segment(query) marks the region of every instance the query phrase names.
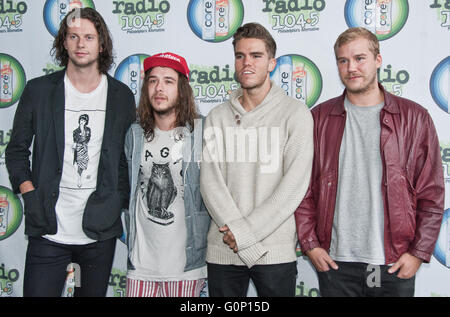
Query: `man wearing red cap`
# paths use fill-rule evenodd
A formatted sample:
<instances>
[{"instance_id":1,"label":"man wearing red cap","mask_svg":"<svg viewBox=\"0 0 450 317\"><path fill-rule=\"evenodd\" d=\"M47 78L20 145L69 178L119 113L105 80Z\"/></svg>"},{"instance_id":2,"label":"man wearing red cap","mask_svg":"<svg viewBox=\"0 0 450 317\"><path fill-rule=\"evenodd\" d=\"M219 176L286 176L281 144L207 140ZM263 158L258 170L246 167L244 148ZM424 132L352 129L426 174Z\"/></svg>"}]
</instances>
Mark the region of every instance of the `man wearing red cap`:
<instances>
[{"instance_id":1,"label":"man wearing red cap","mask_svg":"<svg viewBox=\"0 0 450 317\"><path fill-rule=\"evenodd\" d=\"M125 215L127 232L128 259L127 297L176 297L199 296L205 283L206 273L206 235L209 227L210 219L199 192L199 162L201 157L202 137L202 121L197 112L192 90L189 84L189 71L185 58L169 52L154 55L144 60L145 77L138 108L138 122L132 125L127 134L125 142L125 150L128 162L131 191L129 210Z\"/></svg>"}]
</instances>

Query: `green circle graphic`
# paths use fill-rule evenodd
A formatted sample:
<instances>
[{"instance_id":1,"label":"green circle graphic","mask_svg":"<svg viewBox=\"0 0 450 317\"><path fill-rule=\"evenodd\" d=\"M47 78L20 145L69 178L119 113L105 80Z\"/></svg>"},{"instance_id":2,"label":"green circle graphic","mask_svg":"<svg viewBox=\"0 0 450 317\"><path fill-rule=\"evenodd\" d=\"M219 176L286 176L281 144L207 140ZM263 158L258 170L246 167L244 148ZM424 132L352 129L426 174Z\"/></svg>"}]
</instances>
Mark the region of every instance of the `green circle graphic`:
<instances>
[{"instance_id":1,"label":"green circle graphic","mask_svg":"<svg viewBox=\"0 0 450 317\"><path fill-rule=\"evenodd\" d=\"M293 76L294 69L298 69L298 66L306 72L306 100L301 99L309 108L313 107L319 98L322 91L323 82L322 77L320 71L313 61L306 57L301 55L293 54L289 54L287 55L279 56L277 59L277 66L271 74L271 79L275 80L275 83L281 87L284 85L278 81L282 80L280 72L283 66L281 65L289 65L290 71L287 71L287 73L291 72L292 74L290 76ZM286 75L290 78L289 81L291 81L293 77ZM291 92L287 94L291 97Z\"/></svg>"},{"instance_id":2,"label":"green circle graphic","mask_svg":"<svg viewBox=\"0 0 450 317\"><path fill-rule=\"evenodd\" d=\"M20 63L12 56L4 53L0 53L0 73L1 71L0 86L1 89L0 94L0 99L8 98L8 100L0 100L0 108L5 108L9 107L14 104L18 101L25 87L26 81L25 71ZM8 76L7 81L4 77L4 72L8 72L9 68L12 72L12 76ZM9 97L5 95L10 91L9 90L4 87L12 85L11 92L9 92L13 94ZM5 92L2 90L5 88Z\"/></svg>"},{"instance_id":3,"label":"green circle graphic","mask_svg":"<svg viewBox=\"0 0 450 317\"><path fill-rule=\"evenodd\" d=\"M6 233L0 236L0 241L6 239L12 235L19 227L22 221L23 215L23 209L22 204L20 200L8 187L0 186L0 196L6 196L8 204L7 213L7 226Z\"/></svg>"},{"instance_id":4,"label":"green circle graphic","mask_svg":"<svg viewBox=\"0 0 450 317\"><path fill-rule=\"evenodd\" d=\"M409 5L407 0L396 0L392 2L392 24L391 31L387 34L375 34L379 40L385 40L390 38L398 34L403 27L405 25L409 15Z\"/></svg>"},{"instance_id":5,"label":"green circle graphic","mask_svg":"<svg viewBox=\"0 0 450 317\"><path fill-rule=\"evenodd\" d=\"M313 61L306 57L299 55L291 55L292 60L294 64L303 63L306 70L309 75L309 80L311 84L308 86L312 88L307 90L307 95L306 104L310 109L316 103L319 98L322 91L322 84L323 86L322 76L318 68Z\"/></svg>"}]
</instances>

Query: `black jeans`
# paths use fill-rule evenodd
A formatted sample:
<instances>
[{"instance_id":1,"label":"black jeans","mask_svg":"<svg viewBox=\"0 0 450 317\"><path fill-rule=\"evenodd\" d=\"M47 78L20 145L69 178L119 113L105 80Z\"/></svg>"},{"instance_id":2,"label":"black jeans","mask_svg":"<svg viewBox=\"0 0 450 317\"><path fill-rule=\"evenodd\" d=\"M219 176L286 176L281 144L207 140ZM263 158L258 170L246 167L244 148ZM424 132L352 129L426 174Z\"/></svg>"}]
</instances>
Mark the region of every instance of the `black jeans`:
<instances>
[{"instance_id":1,"label":"black jeans","mask_svg":"<svg viewBox=\"0 0 450 317\"><path fill-rule=\"evenodd\" d=\"M116 245L116 238L106 240L84 245L68 245L56 243L41 237L39 238L29 237L25 266L24 279L24 286L23 293L24 297L61 297L67 275L68 264L75 263L80 270L79 275L74 274L80 278L76 285L74 295L76 297L102 297L106 296L107 289Z\"/></svg>"},{"instance_id":2,"label":"black jeans","mask_svg":"<svg viewBox=\"0 0 450 317\"><path fill-rule=\"evenodd\" d=\"M409 279L402 279L397 277L398 271L392 274L388 273L389 266L383 265L369 265L364 263L336 262L339 268L336 270L331 269L326 272L318 272L319 286L322 297L413 297L415 289L415 276Z\"/></svg>"},{"instance_id":3,"label":"black jeans","mask_svg":"<svg viewBox=\"0 0 450 317\"><path fill-rule=\"evenodd\" d=\"M288 263L269 265L256 265L250 268L243 266L229 265L207 264L208 274L208 281L209 295L212 297L246 297L251 278L257 291L258 296L263 297L291 297L295 296L297 268L297 262Z\"/></svg>"}]
</instances>

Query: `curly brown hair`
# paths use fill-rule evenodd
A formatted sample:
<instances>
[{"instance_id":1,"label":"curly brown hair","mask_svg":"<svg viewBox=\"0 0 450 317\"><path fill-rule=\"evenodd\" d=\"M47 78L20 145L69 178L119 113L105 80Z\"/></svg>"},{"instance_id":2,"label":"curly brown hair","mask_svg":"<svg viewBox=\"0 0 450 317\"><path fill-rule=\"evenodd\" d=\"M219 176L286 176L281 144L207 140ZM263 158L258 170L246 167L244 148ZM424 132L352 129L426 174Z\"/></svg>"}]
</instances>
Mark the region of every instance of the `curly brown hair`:
<instances>
[{"instance_id":1,"label":"curly brown hair","mask_svg":"<svg viewBox=\"0 0 450 317\"><path fill-rule=\"evenodd\" d=\"M111 35L105 22L101 15L95 10L91 8L75 8L64 17L60 24L60 27L58 33L55 38L51 52L52 57L53 56L60 66L66 67L68 63L69 59L68 53L64 46L70 22L78 18L86 19L93 23L99 35L99 43L102 50L99 55L98 66L100 73L106 74L112 66L114 58L113 53L113 45Z\"/></svg>"},{"instance_id":2,"label":"curly brown hair","mask_svg":"<svg viewBox=\"0 0 450 317\"><path fill-rule=\"evenodd\" d=\"M189 127L191 133L194 128L194 120L199 117L198 111L195 102L193 91L189 83L189 81L184 75L177 71L178 75L178 94L175 106L176 118L174 125L174 127ZM137 114L138 122L143 129L145 137L150 141L153 139L155 126L154 111L149 99L148 89L149 75L152 69L146 70L144 81L141 90L139 104L137 110Z\"/></svg>"}]
</instances>

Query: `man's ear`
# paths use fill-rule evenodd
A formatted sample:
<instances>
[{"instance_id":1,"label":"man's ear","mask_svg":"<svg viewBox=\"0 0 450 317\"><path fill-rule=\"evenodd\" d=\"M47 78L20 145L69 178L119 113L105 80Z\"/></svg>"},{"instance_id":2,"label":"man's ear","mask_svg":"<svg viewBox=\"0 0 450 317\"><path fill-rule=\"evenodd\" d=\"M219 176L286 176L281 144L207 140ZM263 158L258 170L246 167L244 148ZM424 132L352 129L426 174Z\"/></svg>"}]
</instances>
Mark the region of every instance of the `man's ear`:
<instances>
[{"instance_id":1,"label":"man's ear","mask_svg":"<svg viewBox=\"0 0 450 317\"><path fill-rule=\"evenodd\" d=\"M277 62L275 58L271 58L269 62L269 72L272 72L275 68L277 64Z\"/></svg>"}]
</instances>

